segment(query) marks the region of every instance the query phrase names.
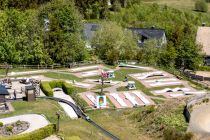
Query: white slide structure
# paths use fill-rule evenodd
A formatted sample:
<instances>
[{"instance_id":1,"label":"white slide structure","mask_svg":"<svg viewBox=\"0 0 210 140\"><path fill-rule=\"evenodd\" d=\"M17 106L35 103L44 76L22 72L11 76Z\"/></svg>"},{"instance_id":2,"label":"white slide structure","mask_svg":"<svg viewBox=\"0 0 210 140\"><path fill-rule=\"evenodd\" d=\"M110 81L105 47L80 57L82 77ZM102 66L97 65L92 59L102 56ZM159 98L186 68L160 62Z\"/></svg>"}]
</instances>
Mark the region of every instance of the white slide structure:
<instances>
[{"instance_id":1,"label":"white slide structure","mask_svg":"<svg viewBox=\"0 0 210 140\"><path fill-rule=\"evenodd\" d=\"M134 96L132 96L128 93L124 93L125 97L134 105L138 105L140 104L136 101Z\"/></svg>"},{"instance_id":2,"label":"white slide structure","mask_svg":"<svg viewBox=\"0 0 210 140\"><path fill-rule=\"evenodd\" d=\"M151 72L143 73L133 74L134 77L137 77L137 79L142 80L143 80L149 77L160 76L166 76L166 74L165 74L161 71L154 71L156 72Z\"/></svg>"},{"instance_id":3,"label":"white slide structure","mask_svg":"<svg viewBox=\"0 0 210 140\"><path fill-rule=\"evenodd\" d=\"M153 68L147 67L143 67L141 66L131 65L124 64L119 66L124 67L134 68L147 70L151 70Z\"/></svg>"},{"instance_id":4,"label":"white slide structure","mask_svg":"<svg viewBox=\"0 0 210 140\"><path fill-rule=\"evenodd\" d=\"M96 104L96 99L93 95L87 94L86 96L95 106Z\"/></svg>"},{"instance_id":5,"label":"white slide structure","mask_svg":"<svg viewBox=\"0 0 210 140\"><path fill-rule=\"evenodd\" d=\"M81 67L69 69L72 71L75 72L83 71L84 70L97 69L100 67L98 66L88 66L86 67Z\"/></svg>"},{"instance_id":6,"label":"white slide structure","mask_svg":"<svg viewBox=\"0 0 210 140\"><path fill-rule=\"evenodd\" d=\"M76 113L73 109L72 107L65 103L59 102L58 102L60 105L64 110L69 117L73 119L77 119L78 117ZM59 98L67 100L75 104L74 100L68 95L67 95L62 91L57 91L55 92L54 92L53 96L57 98Z\"/></svg>"},{"instance_id":7,"label":"white slide structure","mask_svg":"<svg viewBox=\"0 0 210 140\"><path fill-rule=\"evenodd\" d=\"M110 94L122 107L127 107L127 104L121 99L123 98L120 98L118 94L114 93Z\"/></svg>"},{"instance_id":8,"label":"white slide structure","mask_svg":"<svg viewBox=\"0 0 210 140\"><path fill-rule=\"evenodd\" d=\"M162 90L157 90L153 92L159 94L170 92L177 92L181 91L185 92L186 91L190 91L190 89L188 88L180 88L179 87L175 88L171 89L173 88L166 88Z\"/></svg>"},{"instance_id":9,"label":"white slide structure","mask_svg":"<svg viewBox=\"0 0 210 140\"><path fill-rule=\"evenodd\" d=\"M145 105L150 105L151 104L149 100L143 96L140 92L136 91L131 92L136 95Z\"/></svg>"}]
</instances>

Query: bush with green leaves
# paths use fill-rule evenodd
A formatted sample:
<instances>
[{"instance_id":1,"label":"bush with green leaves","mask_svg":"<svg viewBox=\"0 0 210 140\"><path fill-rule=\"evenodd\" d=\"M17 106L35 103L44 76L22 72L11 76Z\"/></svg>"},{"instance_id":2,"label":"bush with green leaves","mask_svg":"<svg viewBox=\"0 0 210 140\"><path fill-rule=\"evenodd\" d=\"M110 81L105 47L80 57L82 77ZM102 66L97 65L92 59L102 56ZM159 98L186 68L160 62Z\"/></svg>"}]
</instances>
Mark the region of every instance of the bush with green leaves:
<instances>
[{"instance_id":1,"label":"bush with green leaves","mask_svg":"<svg viewBox=\"0 0 210 140\"><path fill-rule=\"evenodd\" d=\"M41 82L40 87L45 94L47 96L53 97L51 96L53 96L53 92L51 87L49 83L50 82Z\"/></svg>"},{"instance_id":2,"label":"bush with green leaves","mask_svg":"<svg viewBox=\"0 0 210 140\"><path fill-rule=\"evenodd\" d=\"M0 122L0 127L3 127L3 122Z\"/></svg>"},{"instance_id":3,"label":"bush with green leaves","mask_svg":"<svg viewBox=\"0 0 210 140\"><path fill-rule=\"evenodd\" d=\"M7 127L6 125L6 131L8 132L12 132L14 127L12 125L8 125Z\"/></svg>"},{"instance_id":4,"label":"bush with green leaves","mask_svg":"<svg viewBox=\"0 0 210 140\"><path fill-rule=\"evenodd\" d=\"M197 0L195 3L195 10L198 11L203 12L207 12L208 10L208 6L206 1L204 0Z\"/></svg>"}]
</instances>

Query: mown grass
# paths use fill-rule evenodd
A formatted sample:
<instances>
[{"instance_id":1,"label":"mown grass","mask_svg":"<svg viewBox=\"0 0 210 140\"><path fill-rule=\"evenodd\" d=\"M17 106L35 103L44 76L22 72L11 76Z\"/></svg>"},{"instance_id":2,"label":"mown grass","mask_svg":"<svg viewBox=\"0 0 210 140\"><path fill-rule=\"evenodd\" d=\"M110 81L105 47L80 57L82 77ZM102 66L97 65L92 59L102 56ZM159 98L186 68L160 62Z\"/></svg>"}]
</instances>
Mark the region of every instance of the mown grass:
<instances>
[{"instance_id":1,"label":"mown grass","mask_svg":"<svg viewBox=\"0 0 210 140\"><path fill-rule=\"evenodd\" d=\"M105 140L109 140L109 138L100 131L98 130L87 122L81 119L73 120L72 120L67 116L63 110L58 104L57 102L49 100L41 99L39 99L39 100L31 102L19 101L12 102L13 106L15 110L16 111L5 114L0 115L0 119L1 118L17 115L27 114L29 113L44 114L50 122L55 123L57 122L57 119L56 112L59 111L61 115L60 126L60 130L58 134L62 136L66 139L73 136L77 136L81 139L88 140L98 140L102 139ZM132 123L125 115L127 110L123 110L118 110L120 111L112 110L96 110L87 112L87 116L88 115L100 125L115 135L119 136L121 140L129 140L127 139L138 140L141 136L141 135L135 127L135 123ZM129 109L130 113L131 111L136 109Z\"/></svg>"},{"instance_id":2,"label":"mown grass","mask_svg":"<svg viewBox=\"0 0 210 140\"><path fill-rule=\"evenodd\" d=\"M82 81L82 79L77 77L78 76L75 76L72 74L56 73L57 72L46 72L48 73L44 73L43 75L50 78L56 79L71 80Z\"/></svg>"},{"instance_id":3,"label":"mown grass","mask_svg":"<svg viewBox=\"0 0 210 140\"><path fill-rule=\"evenodd\" d=\"M156 3L162 5L166 5L170 7L182 10L190 10L194 11L195 7L194 9L195 1L197 0L143 0L143 2L148 3ZM208 4L209 10L210 12L210 4Z\"/></svg>"}]
</instances>

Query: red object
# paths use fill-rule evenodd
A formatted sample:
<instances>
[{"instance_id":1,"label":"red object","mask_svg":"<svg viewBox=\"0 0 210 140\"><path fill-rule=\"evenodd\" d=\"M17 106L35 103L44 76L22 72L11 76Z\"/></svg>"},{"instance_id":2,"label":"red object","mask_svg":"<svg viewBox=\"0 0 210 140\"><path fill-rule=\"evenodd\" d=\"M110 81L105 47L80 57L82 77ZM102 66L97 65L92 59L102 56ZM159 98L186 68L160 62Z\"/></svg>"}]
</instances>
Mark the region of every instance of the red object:
<instances>
[{"instance_id":1,"label":"red object","mask_svg":"<svg viewBox=\"0 0 210 140\"><path fill-rule=\"evenodd\" d=\"M108 75L107 72L103 72L103 70L101 74L103 76L101 77L107 78Z\"/></svg>"}]
</instances>

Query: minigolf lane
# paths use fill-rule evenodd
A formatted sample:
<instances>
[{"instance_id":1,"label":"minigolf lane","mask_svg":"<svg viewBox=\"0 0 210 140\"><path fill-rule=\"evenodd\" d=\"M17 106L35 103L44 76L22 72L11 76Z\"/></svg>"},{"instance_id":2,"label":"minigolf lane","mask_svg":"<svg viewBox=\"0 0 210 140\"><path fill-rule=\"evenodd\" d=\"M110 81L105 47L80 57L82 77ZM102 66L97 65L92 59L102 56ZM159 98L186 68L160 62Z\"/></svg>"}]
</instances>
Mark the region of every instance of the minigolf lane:
<instances>
[{"instance_id":1,"label":"minigolf lane","mask_svg":"<svg viewBox=\"0 0 210 140\"><path fill-rule=\"evenodd\" d=\"M20 134L28 133L43 127L47 126L49 123L49 122L44 116L36 114L24 114L26 115L21 115L5 118L0 119L0 123L1 122L4 124L8 124L19 121L25 121L29 123L29 128L25 131Z\"/></svg>"},{"instance_id":2,"label":"minigolf lane","mask_svg":"<svg viewBox=\"0 0 210 140\"><path fill-rule=\"evenodd\" d=\"M205 104L198 106L192 110L190 121L189 125L188 130L190 132L201 134L209 134L210 136L210 107L209 103L207 106L206 104L204 105Z\"/></svg>"}]
</instances>

